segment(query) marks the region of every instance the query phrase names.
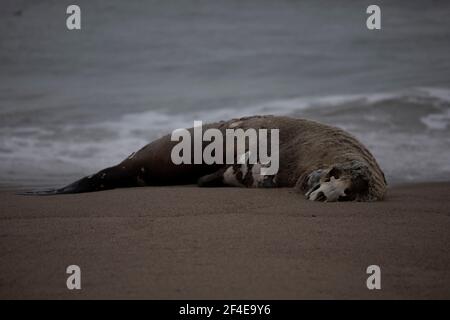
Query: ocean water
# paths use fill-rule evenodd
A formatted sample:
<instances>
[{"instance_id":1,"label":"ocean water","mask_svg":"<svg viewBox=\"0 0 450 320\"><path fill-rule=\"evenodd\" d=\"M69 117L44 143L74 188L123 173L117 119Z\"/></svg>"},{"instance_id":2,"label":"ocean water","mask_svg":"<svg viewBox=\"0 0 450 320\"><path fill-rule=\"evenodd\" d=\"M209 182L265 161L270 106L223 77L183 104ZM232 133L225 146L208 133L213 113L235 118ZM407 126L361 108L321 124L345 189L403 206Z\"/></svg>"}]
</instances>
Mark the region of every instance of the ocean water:
<instances>
[{"instance_id":1,"label":"ocean water","mask_svg":"<svg viewBox=\"0 0 450 320\"><path fill-rule=\"evenodd\" d=\"M82 31L68 31L65 26L65 9L72 1L35 1L5 0L0 6L0 187L19 187L61 185L116 163L152 140L176 128L192 126L194 120L213 121L254 114L290 115L317 120L344 128L365 143L378 160L391 184L410 182L450 180L450 2L446 1L379 1L382 13L382 31L368 31L365 25L367 1L268 1L262 0L232 1L77 1L82 13Z\"/></svg>"}]
</instances>

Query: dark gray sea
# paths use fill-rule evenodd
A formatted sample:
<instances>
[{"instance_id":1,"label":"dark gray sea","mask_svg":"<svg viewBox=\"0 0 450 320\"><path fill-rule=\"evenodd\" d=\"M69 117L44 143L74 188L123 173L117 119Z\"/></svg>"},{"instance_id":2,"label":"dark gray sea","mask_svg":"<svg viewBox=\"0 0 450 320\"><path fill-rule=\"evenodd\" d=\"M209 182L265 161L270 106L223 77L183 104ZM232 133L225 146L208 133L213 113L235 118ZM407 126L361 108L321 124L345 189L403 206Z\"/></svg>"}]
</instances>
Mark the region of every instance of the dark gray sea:
<instances>
[{"instance_id":1,"label":"dark gray sea","mask_svg":"<svg viewBox=\"0 0 450 320\"><path fill-rule=\"evenodd\" d=\"M77 178L118 162L150 141L176 128L192 126L194 120L210 121L255 114L278 114L304 117L339 126L351 132L369 147L384 170L390 183L450 180L450 1L376 1L381 8L382 30L370 31L366 27L368 1L277 1L253 0L166 1L2 0L0 4L0 185L4 187L63 185ZM74 3L81 7L82 30L69 32L66 27L66 7Z\"/></svg>"}]
</instances>

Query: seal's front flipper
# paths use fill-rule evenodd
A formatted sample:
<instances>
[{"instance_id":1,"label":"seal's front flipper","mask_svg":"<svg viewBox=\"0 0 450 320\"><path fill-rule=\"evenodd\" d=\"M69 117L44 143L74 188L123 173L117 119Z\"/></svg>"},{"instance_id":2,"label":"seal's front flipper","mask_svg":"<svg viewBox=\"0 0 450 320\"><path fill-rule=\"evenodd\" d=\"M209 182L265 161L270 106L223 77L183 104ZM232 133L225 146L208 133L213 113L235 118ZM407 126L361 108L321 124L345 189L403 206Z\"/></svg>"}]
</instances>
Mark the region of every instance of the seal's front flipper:
<instances>
[{"instance_id":1,"label":"seal's front flipper","mask_svg":"<svg viewBox=\"0 0 450 320\"><path fill-rule=\"evenodd\" d=\"M223 187L227 185L225 185L223 176L226 169L227 168L223 168L211 174L203 176L204 177L199 178L198 182L198 186L201 187Z\"/></svg>"}]
</instances>

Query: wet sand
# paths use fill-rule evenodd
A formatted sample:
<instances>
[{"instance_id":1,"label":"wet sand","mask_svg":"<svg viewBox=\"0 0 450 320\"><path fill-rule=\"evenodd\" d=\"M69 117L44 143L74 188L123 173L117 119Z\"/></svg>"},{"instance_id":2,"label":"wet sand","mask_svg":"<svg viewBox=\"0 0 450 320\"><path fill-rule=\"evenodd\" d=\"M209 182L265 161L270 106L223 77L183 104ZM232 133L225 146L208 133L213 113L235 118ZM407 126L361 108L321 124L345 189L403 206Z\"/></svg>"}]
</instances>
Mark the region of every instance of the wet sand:
<instances>
[{"instance_id":1,"label":"wet sand","mask_svg":"<svg viewBox=\"0 0 450 320\"><path fill-rule=\"evenodd\" d=\"M205 189L192 186L125 189L86 194L40 197L20 196L11 191L0 191L0 299L40 298L74 299L85 298L208 299L346 299L450 298L450 182L398 186L390 188L386 201L374 203L317 203L308 201L288 189L258 190L230 188ZM66 287L66 267L73 264L81 266L81 291L69 291ZM373 264L381 266L381 290L368 290L366 286L366 267Z\"/></svg>"}]
</instances>

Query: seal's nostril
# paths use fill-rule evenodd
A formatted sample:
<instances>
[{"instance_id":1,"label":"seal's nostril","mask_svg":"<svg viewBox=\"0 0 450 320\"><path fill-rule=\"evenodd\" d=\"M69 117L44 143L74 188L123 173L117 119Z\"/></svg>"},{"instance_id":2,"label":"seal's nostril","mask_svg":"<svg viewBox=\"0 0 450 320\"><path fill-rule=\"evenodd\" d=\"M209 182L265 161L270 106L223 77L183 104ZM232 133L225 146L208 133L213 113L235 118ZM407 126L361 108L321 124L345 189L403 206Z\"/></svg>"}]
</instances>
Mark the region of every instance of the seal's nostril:
<instances>
[{"instance_id":1,"label":"seal's nostril","mask_svg":"<svg viewBox=\"0 0 450 320\"><path fill-rule=\"evenodd\" d=\"M320 192L319 192L315 200L318 201L325 201L327 199L322 191Z\"/></svg>"},{"instance_id":2,"label":"seal's nostril","mask_svg":"<svg viewBox=\"0 0 450 320\"><path fill-rule=\"evenodd\" d=\"M308 199L310 195L320 187L320 183L318 183L309 190L305 195Z\"/></svg>"},{"instance_id":3,"label":"seal's nostril","mask_svg":"<svg viewBox=\"0 0 450 320\"><path fill-rule=\"evenodd\" d=\"M317 190L320 186L320 184L317 184L312 188L311 193Z\"/></svg>"}]
</instances>

